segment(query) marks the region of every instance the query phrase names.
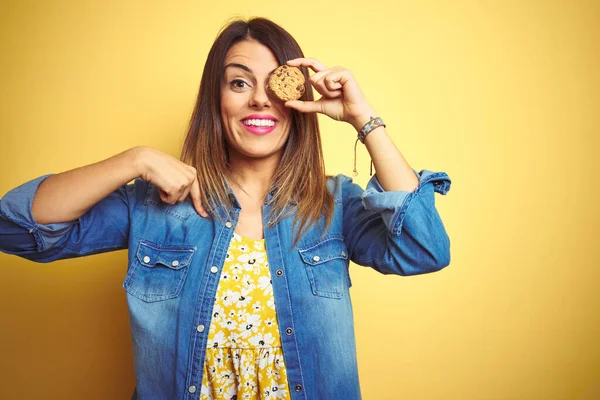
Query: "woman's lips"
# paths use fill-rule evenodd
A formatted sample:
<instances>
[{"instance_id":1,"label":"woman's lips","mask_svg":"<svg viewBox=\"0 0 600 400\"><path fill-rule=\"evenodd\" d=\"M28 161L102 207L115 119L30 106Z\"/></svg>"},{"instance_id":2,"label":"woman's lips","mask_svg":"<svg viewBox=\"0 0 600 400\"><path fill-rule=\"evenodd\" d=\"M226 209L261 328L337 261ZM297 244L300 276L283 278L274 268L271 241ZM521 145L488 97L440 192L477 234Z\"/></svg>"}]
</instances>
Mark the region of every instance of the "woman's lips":
<instances>
[{"instance_id":1,"label":"woman's lips","mask_svg":"<svg viewBox=\"0 0 600 400\"><path fill-rule=\"evenodd\" d=\"M275 125L271 126L260 126L262 127L246 125L247 124L241 123L245 129L251 133L258 135L265 135L273 131L277 125L277 122L275 122Z\"/></svg>"}]
</instances>

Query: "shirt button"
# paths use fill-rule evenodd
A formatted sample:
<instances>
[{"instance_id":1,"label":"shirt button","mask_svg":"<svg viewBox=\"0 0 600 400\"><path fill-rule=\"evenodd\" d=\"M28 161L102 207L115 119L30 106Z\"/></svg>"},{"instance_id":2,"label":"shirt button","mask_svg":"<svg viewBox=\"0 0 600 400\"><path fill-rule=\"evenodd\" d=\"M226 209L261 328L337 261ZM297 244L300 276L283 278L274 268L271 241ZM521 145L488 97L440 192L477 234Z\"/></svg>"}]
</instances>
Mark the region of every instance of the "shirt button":
<instances>
[{"instance_id":1,"label":"shirt button","mask_svg":"<svg viewBox=\"0 0 600 400\"><path fill-rule=\"evenodd\" d=\"M314 256L313 259L313 261L317 262L320 261L320 257L318 256Z\"/></svg>"},{"instance_id":2,"label":"shirt button","mask_svg":"<svg viewBox=\"0 0 600 400\"><path fill-rule=\"evenodd\" d=\"M193 385L188 388L189 393L195 393L196 391L196 386Z\"/></svg>"},{"instance_id":3,"label":"shirt button","mask_svg":"<svg viewBox=\"0 0 600 400\"><path fill-rule=\"evenodd\" d=\"M225 226L228 228L232 228L233 224L232 223L228 221L229 222L226 222Z\"/></svg>"},{"instance_id":4,"label":"shirt button","mask_svg":"<svg viewBox=\"0 0 600 400\"><path fill-rule=\"evenodd\" d=\"M298 392L302 390L302 386L299 384L295 385L295 388L294 388L296 392Z\"/></svg>"},{"instance_id":5,"label":"shirt button","mask_svg":"<svg viewBox=\"0 0 600 400\"><path fill-rule=\"evenodd\" d=\"M143 260L145 263L149 263L150 262L150 258L149 256L145 256L143 259Z\"/></svg>"},{"instance_id":6,"label":"shirt button","mask_svg":"<svg viewBox=\"0 0 600 400\"><path fill-rule=\"evenodd\" d=\"M210 270L212 272L210 273L214 273L218 272L218 267L216 266L212 266Z\"/></svg>"},{"instance_id":7,"label":"shirt button","mask_svg":"<svg viewBox=\"0 0 600 400\"><path fill-rule=\"evenodd\" d=\"M179 261L178 260L174 260L172 263L172 264L173 267L177 267L179 265Z\"/></svg>"},{"instance_id":8,"label":"shirt button","mask_svg":"<svg viewBox=\"0 0 600 400\"><path fill-rule=\"evenodd\" d=\"M346 255L347 255L345 251L342 250L341 253L342 257L346 257Z\"/></svg>"},{"instance_id":9,"label":"shirt button","mask_svg":"<svg viewBox=\"0 0 600 400\"><path fill-rule=\"evenodd\" d=\"M291 328L286 328L285 332L286 332L287 335L291 335L293 331Z\"/></svg>"},{"instance_id":10,"label":"shirt button","mask_svg":"<svg viewBox=\"0 0 600 400\"><path fill-rule=\"evenodd\" d=\"M197 331L199 332L203 332L205 330L205 326L201 324L200 323L197 327Z\"/></svg>"},{"instance_id":11,"label":"shirt button","mask_svg":"<svg viewBox=\"0 0 600 400\"><path fill-rule=\"evenodd\" d=\"M277 277L278 276L281 276L283 273L284 272L280 269L279 268L276 272Z\"/></svg>"}]
</instances>

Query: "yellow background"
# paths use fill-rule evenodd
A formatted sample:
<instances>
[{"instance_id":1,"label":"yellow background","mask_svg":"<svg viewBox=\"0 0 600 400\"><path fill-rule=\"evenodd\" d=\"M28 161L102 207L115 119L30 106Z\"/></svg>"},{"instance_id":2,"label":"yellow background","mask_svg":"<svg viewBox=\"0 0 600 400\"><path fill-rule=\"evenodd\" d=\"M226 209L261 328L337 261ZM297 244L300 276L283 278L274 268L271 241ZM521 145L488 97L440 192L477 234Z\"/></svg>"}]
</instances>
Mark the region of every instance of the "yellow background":
<instances>
[{"instance_id":1,"label":"yellow background","mask_svg":"<svg viewBox=\"0 0 600 400\"><path fill-rule=\"evenodd\" d=\"M367 97L387 125L390 135L413 168L447 172L454 183L446 196L436 195L436 204L451 239L451 265L440 273L411 277L383 276L370 269L351 265L361 388L365 399L600 399L600 302L598 180L600 6L598 1L353 1L253 2L236 0L215 2L171 1L2 1L0 22L0 195L28 180L46 173L56 173L104 159L135 145L148 145L178 157L208 51L219 29L231 16L266 16L281 24L298 40L307 56L315 57L329 67L340 65L352 70ZM121 286L127 266L126 250L48 264L38 264L0 253L0 399L128 399L135 383L125 293ZM351 175L355 133L350 125L320 116L328 172ZM360 147L358 184L368 180L368 153Z\"/></svg>"}]
</instances>

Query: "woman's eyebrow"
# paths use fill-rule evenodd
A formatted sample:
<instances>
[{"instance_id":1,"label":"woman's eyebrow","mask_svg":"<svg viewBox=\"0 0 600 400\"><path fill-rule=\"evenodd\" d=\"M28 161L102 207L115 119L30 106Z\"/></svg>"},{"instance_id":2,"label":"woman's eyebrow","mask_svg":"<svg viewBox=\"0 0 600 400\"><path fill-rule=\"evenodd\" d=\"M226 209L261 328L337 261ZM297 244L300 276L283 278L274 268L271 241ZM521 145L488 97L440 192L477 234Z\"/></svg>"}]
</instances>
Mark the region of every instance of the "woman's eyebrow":
<instances>
[{"instance_id":1,"label":"woman's eyebrow","mask_svg":"<svg viewBox=\"0 0 600 400\"><path fill-rule=\"evenodd\" d=\"M250 68L245 65L237 63L228 63L224 68L224 70L228 68L229 67L235 67L240 68L248 72L253 73L253 72ZM274 72L276 68L269 72L269 75L273 73Z\"/></svg>"}]
</instances>

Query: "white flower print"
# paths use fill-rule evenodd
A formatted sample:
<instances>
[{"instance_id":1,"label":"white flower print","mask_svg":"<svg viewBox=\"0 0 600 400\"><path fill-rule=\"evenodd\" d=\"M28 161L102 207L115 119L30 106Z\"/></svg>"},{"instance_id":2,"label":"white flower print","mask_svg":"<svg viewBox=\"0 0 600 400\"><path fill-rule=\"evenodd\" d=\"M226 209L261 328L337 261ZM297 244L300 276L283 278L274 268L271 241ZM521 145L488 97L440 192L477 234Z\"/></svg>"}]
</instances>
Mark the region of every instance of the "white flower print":
<instances>
[{"instance_id":1,"label":"white flower print","mask_svg":"<svg viewBox=\"0 0 600 400\"><path fill-rule=\"evenodd\" d=\"M247 314L244 320L244 321L246 324L250 324L256 327L260 327L262 322L261 320L261 316L256 314Z\"/></svg>"},{"instance_id":2,"label":"white flower print","mask_svg":"<svg viewBox=\"0 0 600 400\"><path fill-rule=\"evenodd\" d=\"M243 392L242 399L254 399L256 398L258 394L258 390L257 386L252 383L252 380L246 380L243 384L239 389Z\"/></svg>"},{"instance_id":3,"label":"white flower print","mask_svg":"<svg viewBox=\"0 0 600 400\"><path fill-rule=\"evenodd\" d=\"M240 321L245 321L245 320L249 314L247 313L246 309L239 309L237 312L237 319Z\"/></svg>"},{"instance_id":4,"label":"white flower print","mask_svg":"<svg viewBox=\"0 0 600 400\"><path fill-rule=\"evenodd\" d=\"M255 267L260 269L260 266L264 264L264 258L265 254L261 252L247 252L249 253L242 254L237 257L237 260L243 264L246 271L253 271Z\"/></svg>"},{"instance_id":5,"label":"white flower print","mask_svg":"<svg viewBox=\"0 0 600 400\"><path fill-rule=\"evenodd\" d=\"M223 386L231 386L235 389L236 378L235 373L234 371L224 370L222 370L217 374L219 383ZM234 392L230 395L235 395L236 393Z\"/></svg>"},{"instance_id":6,"label":"white flower print","mask_svg":"<svg viewBox=\"0 0 600 400\"><path fill-rule=\"evenodd\" d=\"M287 377L283 360L279 327L277 322L273 289L264 241L241 237L234 232L220 278L211 319L211 325L207 342L207 352L205 369L210 372L203 375L202 387L199 400L221 399L255 400L259 398L290 400L290 394L286 385ZM262 393L268 393L267 398Z\"/></svg>"},{"instance_id":7,"label":"white flower print","mask_svg":"<svg viewBox=\"0 0 600 400\"><path fill-rule=\"evenodd\" d=\"M250 357L245 357L240 363L239 369L244 380L253 385L254 381L252 379L256 374L255 364L253 358L252 350L248 350L251 352Z\"/></svg>"},{"instance_id":8,"label":"white flower print","mask_svg":"<svg viewBox=\"0 0 600 400\"><path fill-rule=\"evenodd\" d=\"M222 307L221 303L215 302L212 312L212 317L211 321L213 321L218 322L218 321L222 320L225 315L225 309Z\"/></svg>"},{"instance_id":9,"label":"white flower print","mask_svg":"<svg viewBox=\"0 0 600 400\"><path fill-rule=\"evenodd\" d=\"M272 354L268 354L265 358L259 361L259 365L264 375L269 381L273 381L274 380L274 376L272 362L273 357Z\"/></svg>"},{"instance_id":10,"label":"white flower print","mask_svg":"<svg viewBox=\"0 0 600 400\"><path fill-rule=\"evenodd\" d=\"M233 330L229 332L229 340L230 338L229 346L235 348L239 347L240 344L243 345L243 341L240 337L236 330Z\"/></svg>"},{"instance_id":11,"label":"white flower print","mask_svg":"<svg viewBox=\"0 0 600 400\"><path fill-rule=\"evenodd\" d=\"M224 392L224 398L227 399L237 399L237 389L235 384L232 385L227 387L226 388Z\"/></svg>"},{"instance_id":12,"label":"white flower print","mask_svg":"<svg viewBox=\"0 0 600 400\"><path fill-rule=\"evenodd\" d=\"M252 311L255 313L260 314L260 312L263 308L260 301L256 301L253 305L252 303Z\"/></svg>"},{"instance_id":13,"label":"white flower print","mask_svg":"<svg viewBox=\"0 0 600 400\"><path fill-rule=\"evenodd\" d=\"M287 390L287 386L285 383L281 383L273 386L271 392L273 400L274 399L288 399L289 395Z\"/></svg>"},{"instance_id":14,"label":"white flower print","mask_svg":"<svg viewBox=\"0 0 600 400\"><path fill-rule=\"evenodd\" d=\"M265 296L272 296L273 292L272 284L270 276L263 276L265 275L258 277L258 288L262 289L262 294Z\"/></svg>"},{"instance_id":15,"label":"white flower print","mask_svg":"<svg viewBox=\"0 0 600 400\"><path fill-rule=\"evenodd\" d=\"M217 387L213 389L218 399L221 399L223 397L224 387Z\"/></svg>"},{"instance_id":16,"label":"white flower print","mask_svg":"<svg viewBox=\"0 0 600 400\"><path fill-rule=\"evenodd\" d=\"M248 315L243 319L241 320L238 326L237 333L240 339L245 339L246 343L250 337L258 332L261 324L260 315Z\"/></svg>"},{"instance_id":17,"label":"white flower print","mask_svg":"<svg viewBox=\"0 0 600 400\"><path fill-rule=\"evenodd\" d=\"M241 293L239 293L239 295L234 305L238 308L245 308L252 301L253 297L246 293L243 292L247 292L245 290Z\"/></svg>"},{"instance_id":18,"label":"white flower print","mask_svg":"<svg viewBox=\"0 0 600 400\"><path fill-rule=\"evenodd\" d=\"M210 383L209 384L207 380L207 383L202 384L200 393L201 395L201 399L212 400L214 399L212 395L212 391L209 387Z\"/></svg>"},{"instance_id":19,"label":"white flower print","mask_svg":"<svg viewBox=\"0 0 600 400\"><path fill-rule=\"evenodd\" d=\"M270 328L274 323L275 322L274 319L269 317L264 320L264 326L268 328Z\"/></svg>"},{"instance_id":20,"label":"white flower print","mask_svg":"<svg viewBox=\"0 0 600 400\"><path fill-rule=\"evenodd\" d=\"M229 331L235 331L238 327L238 321L234 318L227 317L222 319L217 323L220 327Z\"/></svg>"},{"instance_id":21,"label":"white flower print","mask_svg":"<svg viewBox=\"0 0 600 400\"><path fill-rule=\"evenodd\" d=\"M247 274L244 274L242 277L242 284L244 285L244 289L250 292L254 290L256 286L254 278Z\"/></svg>"},{"instance_id":22,"label":"white flower print","mask_svg":"<svg viewBox=\"0 0 600 400\"><path fill-rule=\"evenodd\" d=\"M232 289L227 289L221 296L221 300L222 304L226 307L229 307L236 303L238 298L239 298L240 294L238 291L230 290Z\"/></svg>"},{"instance_id":23,"label":"white flower print","mask_svg":"<svg viewBox=\"0 0 600 400\"><path fill-rule=\"evenodd\" d=\"M209 342L210 347L214 348L218 348L221 345L225 343L226 339L225 335L223 331L218 331L214 336L210 344Z\"/></svg>"},{"instance_id":24,"label":"white flower print","mask_svg":"<svg viewBox=\"0 0 600 400\"><path fill-rule=\"evenodd\" d=\"M284 366L283 352L282 350L275 356L274 361L275 359L275 365L278 369L278 377L280 369L279 368Z\"/></svg>"},{"instance_id":25,"label":"white flower print","mask_svg":"<svg viewBox=\"0 0 600 400\"><path fill-rule=\"evenodd\" d=\"M258 333L258 328L253 326L249 324L245 325L240 325L239 329L238 330L238 334L241 340L245 342L247 342L249 338L253 336L257 331Z\"/></svg>"},{"instance_id":26,"label":"white flower print","mask_svg":"<svg viewBox=\"0 0 600 400\"><path fill-rule=\"evenodd\" d=\"M230 270L232 275L236 275L239 276L243 273L244 269L243 270L243 265L239 263L234 263L230 265L229 270Z\"/></svg>"},{"instance_id":27,"label":"white flower print","mask_svg":"<svg viewBox=\"0 0 600 400\"><path fill-rule=\"evenodd\" d=\"M222 368L224 364L224 360L223 353L227 351L227 349L225 348L221 348L219 349L224 351L214 351L215 354L213 354L212 361L215 367L220 368Z\"/></svg>"},{"instance_id":28,"label":"white flower print","mask_svg":"<svg viewBox=\"0 0 600 400\"><path fill-rule=\"evenodd\" d=\"M253 346L258 347L271 347L276 343L275 338L270 332L268 333L264 333L260 332L255 335L249 338L249 341Z\"/></svg>"},{"instance_id":29,"label":"white flower print","mask_svg":"<svg viewBox=\"0 0 600 400\"><path fill-rule=\"evenodd\" d=\"M238 244L242 242L243 238L241 236L234 232L234 233L231 240L230 245L232 248L234 244Z\"/></svg>"}]
</instances>

